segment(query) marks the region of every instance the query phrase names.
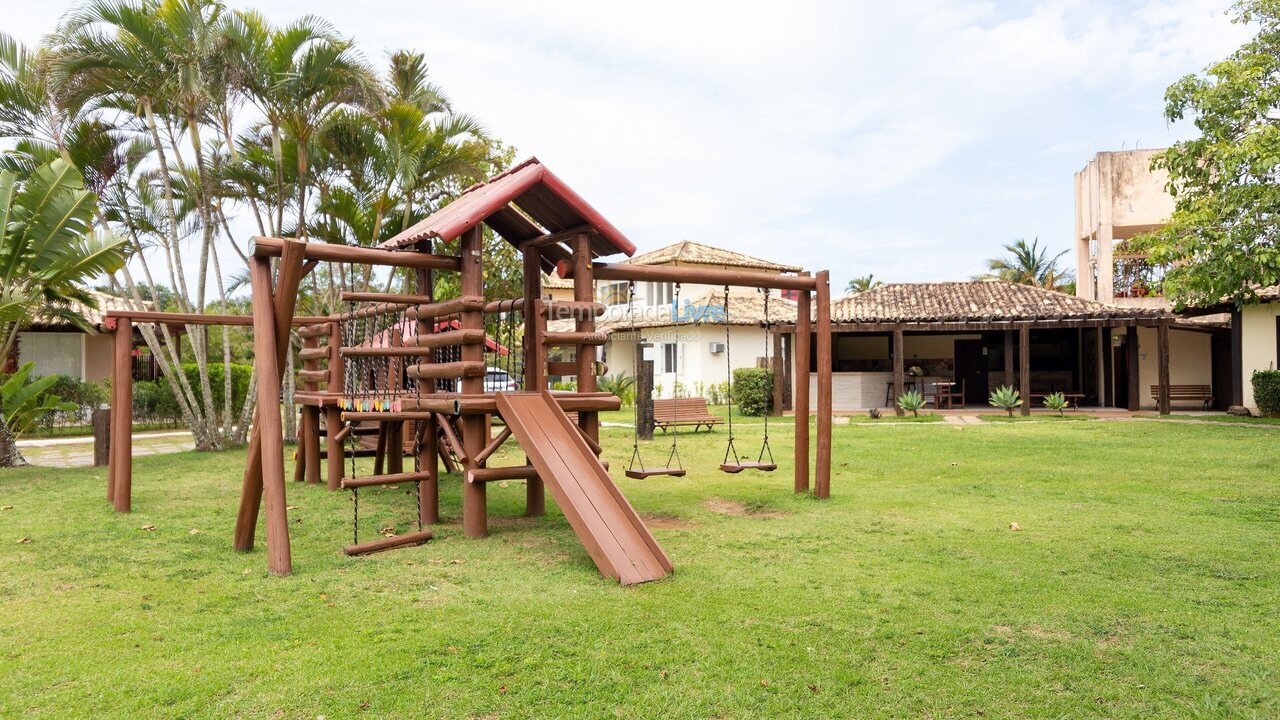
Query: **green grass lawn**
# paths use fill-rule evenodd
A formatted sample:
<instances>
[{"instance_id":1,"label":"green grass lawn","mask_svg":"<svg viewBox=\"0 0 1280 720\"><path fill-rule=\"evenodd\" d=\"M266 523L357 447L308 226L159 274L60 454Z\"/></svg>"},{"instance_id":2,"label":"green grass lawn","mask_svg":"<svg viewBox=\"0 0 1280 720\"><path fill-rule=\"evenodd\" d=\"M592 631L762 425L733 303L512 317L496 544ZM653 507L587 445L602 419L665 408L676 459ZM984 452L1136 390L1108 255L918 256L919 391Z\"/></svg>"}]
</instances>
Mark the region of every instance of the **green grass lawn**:
<instances>
[{"instance_id":1,"label":"green grass lawn","mask_svg":"<svg viewBox=\"0 0 1280 720\"><path fill-rule=\"evenodd\" d=\"M833 497L827 503L791 493L789 424L773 429L781 472L731 476L717 473L725 432L679 437L689 476L618 481L672 558L677 572L665 581L626 588L601 578L558 510L536 520L522 518L523 484L490 487L491 538L476 541L460 536L458 481L445 484L443 524L430 544L352 560L339 552L351 536L349 495L289 484L295 576L267 577L263 550L240 556L229 549L244 455L187 453L135 459L134 514L113 515L103 501L103 470L26 469L0 474L0 718L149 718L730 717L1275 717L1280 714L1280 566L1275 551L1280 522L1276 428L1102 421L1058 423L836 425ZM414 498L402 488L361 493L362 539L383 527L410 528ZM631 438L622 428L606 430L606 448L619 479ZM740 442L750 449L762 429L753 424ZM665 441L645 447L655 462Z\"/></svg>"}]
</instances>

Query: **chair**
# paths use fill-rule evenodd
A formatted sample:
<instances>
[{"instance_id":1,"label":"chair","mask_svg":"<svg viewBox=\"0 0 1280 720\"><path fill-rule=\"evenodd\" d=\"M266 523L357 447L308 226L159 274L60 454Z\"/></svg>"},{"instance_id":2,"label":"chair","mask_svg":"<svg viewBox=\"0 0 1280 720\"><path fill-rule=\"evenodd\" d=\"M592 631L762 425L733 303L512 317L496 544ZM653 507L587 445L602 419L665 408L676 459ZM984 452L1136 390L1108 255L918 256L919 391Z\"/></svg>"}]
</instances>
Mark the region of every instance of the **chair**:
<instances>
[{"instance_id":1,"label":"chair","mask_svg":"<svg viewBox=\"0 0 1280 720\"><path fill-rule=\"evenodd\" d=\"M947 409L953 409L955 405L955 401L959 400L960 407L964 407L965 401L965 380L961 379L952 383L944 389L939 389L935 390L935 409L941 409L945 400Z\"/></svg>"}]
</instances>

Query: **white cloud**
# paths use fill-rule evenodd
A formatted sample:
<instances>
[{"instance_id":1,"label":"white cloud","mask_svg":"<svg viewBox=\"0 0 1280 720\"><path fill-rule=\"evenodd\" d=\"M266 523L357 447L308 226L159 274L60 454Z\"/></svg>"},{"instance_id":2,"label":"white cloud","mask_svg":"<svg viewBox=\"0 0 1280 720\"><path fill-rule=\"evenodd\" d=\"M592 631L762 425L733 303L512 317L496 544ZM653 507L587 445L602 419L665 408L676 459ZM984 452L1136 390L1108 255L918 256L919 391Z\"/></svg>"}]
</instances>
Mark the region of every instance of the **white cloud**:
<instances>
[{"instance_id":1,"label":"white cloud","mask_svg":"<svg viewBox=\"0 0 1280 720\"><path fill-rule=\"evenodd\" d=\"M1008 7L990 2L847 3L529 2L443 3L397 0L375 3L268 0L252 3L276 20L317 12L354 36L372 59L398 46L421 48L458 107L483 119L494 133L544 160L645 250L687 238L832 271L838 284L865 271L894 280L960 278L980 269L982 258L1014 237L1037 235L1062 248L1071 236L1071 175L1094 152L1139 140L1151 147L1175 137L1160 117L1164 85L1230 52L1246 34L1222 15L1226 0L1164 0L1132 7L1087 0L1051 0Z\"/></svg>"}]
</instances>

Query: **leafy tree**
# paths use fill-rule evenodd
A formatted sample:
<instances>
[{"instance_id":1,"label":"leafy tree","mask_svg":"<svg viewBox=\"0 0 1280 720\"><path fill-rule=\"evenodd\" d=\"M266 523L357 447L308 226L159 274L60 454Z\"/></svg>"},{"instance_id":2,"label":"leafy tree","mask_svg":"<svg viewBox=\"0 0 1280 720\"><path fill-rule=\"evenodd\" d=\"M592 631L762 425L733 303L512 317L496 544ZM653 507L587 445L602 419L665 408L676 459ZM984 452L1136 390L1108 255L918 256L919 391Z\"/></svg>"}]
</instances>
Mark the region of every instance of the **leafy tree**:
<instances>
[{"instance_id":1,"label":"leafy tree","mask_svg":"<svg viewBox=\"0 0 1280 720\"><path fill-rule=\"evenodd\" d=\"M1068 251L1063 251L1050 258L1048 248L1040 246L1037 238L1028 244L1023 238L1002 246L1009 255L988 260L988 273L981 275L976 279L997 279L1015 283L1031 285L1047 289L1058 289L1073 279L1073 273L1059 266L1060 260Z\"/></svg>"},{"instance_id":2,"label":"leafy tree","mask_svg":"<svg viewBox=\"0 0 1280 720\"><path fill-rule=\"evenodd\" d=\"M0 357L9 357L20 329L36 320L62 319L90 331L89 321L77 312L76 303L96 308L96 299L83 288L90 278L115 271L124 265L126 244L110 234L91 230L96 207L96 196L85 188L80 172L66 160L58 159L35 170L24 180L11 170L0 171ZM0 466L10 464L16 453L9 427L0 420Z\"/></svg>"},{"instance_id":3,"label":"leafy tree","mask_svg":"<svg viewBox=\"0 0 1280 720\"><path fill-rule=\"evenodd\" d=\"M881 281L874 279L873 273L868 275L856 277L849 281L846 287L846 292L851 293L862 292L879 287L883 285Z\"/></svg>"},{"instance_id":4,"label":"leafy tree","mask_svg":"<svg viewBox=\"0 0 1280 720\"><path fill-rule=\"evenodd\" d=\"M1148 255L1151 262L1169 266L1164 278L1164 293L1178 306L1215 303L1226 297L1239 304L1252 300L1258 288L1280 283L1280 238L1275 219L1280 208L1280 24L1280 0L1242 0L1235 4L1233 22L1257 24L1258 34L1225 59L1208 67L1202 75L1187 75L1167 89L1165 115L1170 122L1192 117L1200 136L1173 145L1155 157L1153 165L1168 171L1176 208L1166 228L1134 239L1133 248Z\"/></svg>"}]
</instances>

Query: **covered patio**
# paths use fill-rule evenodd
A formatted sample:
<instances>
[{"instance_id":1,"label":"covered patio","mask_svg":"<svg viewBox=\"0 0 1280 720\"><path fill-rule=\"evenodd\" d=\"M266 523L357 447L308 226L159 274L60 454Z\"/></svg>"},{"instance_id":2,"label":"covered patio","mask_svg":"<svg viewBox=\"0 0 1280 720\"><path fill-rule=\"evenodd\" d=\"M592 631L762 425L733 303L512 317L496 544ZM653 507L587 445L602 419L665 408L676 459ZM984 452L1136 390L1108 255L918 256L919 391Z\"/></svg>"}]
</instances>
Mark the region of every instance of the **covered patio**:
<instances>
[{"instance_id":1,"label":"covered patio","mask_svg":"<svg viewBox=\"0 0 1280 720\"><path fill-rule=\"evenodd\" d=\"M1036 287L996 281L890 284L832 302L833 403L837 411L891 406L901 415L894 400L910 388L919 389L932 408L988 407L989 392L1002 384L1020 390L1022 415L1029 415L1048 393L1062 392L1073 407L1140 409L1144 381L1162 414L1170 412L1170 328L1178 318L1156 308L1115 307ZM1155 339L1154 371L1143 377L1139 338L1141 327Z\"/></svg>"}]
</instances>

